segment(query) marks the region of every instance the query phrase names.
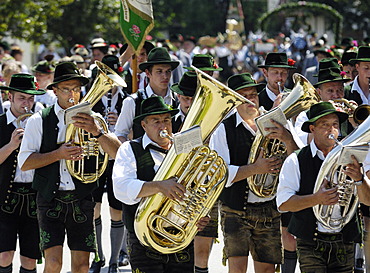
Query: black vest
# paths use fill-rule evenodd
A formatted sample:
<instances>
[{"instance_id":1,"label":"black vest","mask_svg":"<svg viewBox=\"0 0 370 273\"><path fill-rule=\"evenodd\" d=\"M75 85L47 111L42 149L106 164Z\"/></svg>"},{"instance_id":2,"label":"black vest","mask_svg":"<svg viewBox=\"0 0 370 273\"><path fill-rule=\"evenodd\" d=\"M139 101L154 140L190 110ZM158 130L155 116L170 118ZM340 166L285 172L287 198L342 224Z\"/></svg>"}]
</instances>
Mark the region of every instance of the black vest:
<instances>
[{"instance_id":1,"label":"black vest","mask_svg":"<svg viewBox=\"0 0 370 273\"><path fill-rule=\"evenodd\" d=\"M150 153L149 149L143 149L142 144L142 137L139 138L131 141L130 140L130 144L134 154L136 160L137 172L137 178L144 181L152 181L155 175L154 166L155 164ZM139 204L132 205L128 205L123 203L124 218L124 222L126 227L129 232L134 232L134 221L137 208Z\"/></svg>"},{"instance_id":2,"label":"black vest","mask_svg":"<svg viewBox=\"0 0 370 273\"><path fill-rule=\"evenodd\" d=\"M43 167L36 169L32 186L36 190L44 197L43 198L50 202L55 196L58 190L60 183L59 161L53 163ZM59 148L60 145L57 143L58 131L58 119L55 113L54 106L53 106L43 109L41 113L43 122L42 123L42 132L43 132L40 150L40 153L45 153L53 151ZM79 199L83 199L89 195L96 188L97 184L96 182L94 183L83 184L78 180L72 177L76 192Z\"/></svg>"},{"instance_id":3,"label":"black vest","mask_svg":"<svg viewBox=\"0 0 370 273\"><path fill-rule=\"evenodd\" d=\"M254 137L250 131L249 131L241 124L236 128L236 114L234 114L222 122L225 127L226 135L230 158L230 164L238 166L246 165L248 163L248 159L252 143L253 143ZM226 205L233 209L238 210L246 210L244 209L247 205L247 200L249 189L247 179L245 179L235 183L231 186L223 190L220 196L220 200Z\"/></svg>"},{"instance_id":4,"label":"black vest","mask_svg":"<svg viewBox=\"0 0 370 273\"><path fill-rule=\"evenodd\" d=\"M272 107L274 102L269 98L267 94L266 87L258 94L259 100L259 106L263 106L266 111L269 111Z\"/></svg>"},{"instance_id":5,"label":"black vest","mask_svg":"<svg viewBox=\"0 0 370 273\"><path fill-rule=\"evenodd\" d=\"M179 117L175 119L176 116L175 116L173 117L172 118L172 132L175 133L179 132L181 128L183 123L181 117Z\"/></svg>"},{"instance_id":6,"label":"black vest","mask_svg":"<svg viewBox=\"0 0 370 273\"><path fill-rule=\"evenodd\" d=\"M125 65L124 68L123 77L127 85L127 87L123 88L123 91L127 93L128 94L132 94L132 75L129 69L129 65Z\"/></svg>"},{"instance_id":7,"label":"black vest","mask_svg":"<svg viewBox=\"0 0 370 273\"><path fill-rule=\"evenodd\" d=\"M135 117L141 114L141 104L143 100L148 98L147 94L145 90L146 89L140 89L135 93L129 96L135 101ZM145 132L140 123L135 123L134 121L133 126L133 139L139 138L139 137L143 136ZM175 109L178 107L178 101L176 96L172 101L172 108Z\"/></svg>"},{"instance_id":8,"label":"black vest","mask_svg":"<svg viewBox=\"0 0 370 273\"><path fill-rule=\"evenodd\" d=\"M0 204L5 204L8 202L11 185L14 181L17 163L18 163L17 156L19 152L19 148L18 148L12 152L2 164L0 164ZM0 131L1 129L0 138L0 149L4 146L9 143L12 134L16 127L11 123L7 126L7 118L5 113L0 115Z\"/></svg>"},{"instance_id":9,"label":"black vest","mask_svg":"<svg viewBox=\"0 0 370 273\"><path fill-rule=\"evenodd\" d=\"M115 110L116 109L118 116L121 112L122 104L123 101L127 96L128 95L123 92L118 92L117 90L118 94L118 97L117 102L115 106ZM97 112L101 114L104 118L104 116L106 113L106 108L103 103L102 100L100 100L93 106L92 110L93 112Z\"/></svg>"},{"instance_id":10,"label":"black vest","mask_svg":"<svg viewBox=\"0 0 370 273\"><path fill-rule=\"evenodd\" d=\"M352 83L346 86L345 85L344 92L344 98L348 100L352 100L356 102L359 105L363 104L360 94L355 90L354 89L352 93L351 91L353 86L353 81Z\"/></svg>"},{"instance_id":11,"label":"black vest","mask_svg":"<svg viewBox=\"0 0 370 273\"><path fill-rule=\"evenodd\" d=\"M313 159L310 147L309 145L300 150L298 154L299 167L301 176L300 185L300 189L297 193L297 195L307 195L313 193L317 175L323 162L316 154ZM317 221L312 208L307 208L297 212L293 212L288 228L289 232L301 239L312 241L317 235ZM352 219L342 230L343 238L344 242L361 242L361 227L358 214L356 213Z\"/></svg>"}]
</instances>

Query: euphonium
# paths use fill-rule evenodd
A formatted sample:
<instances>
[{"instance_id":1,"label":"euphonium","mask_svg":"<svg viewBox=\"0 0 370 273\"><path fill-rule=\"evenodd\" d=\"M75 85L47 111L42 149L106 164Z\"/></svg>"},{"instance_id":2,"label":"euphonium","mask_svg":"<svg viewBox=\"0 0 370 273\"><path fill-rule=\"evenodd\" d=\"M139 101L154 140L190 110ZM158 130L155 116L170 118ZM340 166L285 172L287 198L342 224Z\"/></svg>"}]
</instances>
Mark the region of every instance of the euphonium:
<instances>
[{"instance_id":1,"label":"euphonium","mask_svg":"<svg viewBox=\"0 0 370 273\"><path fill-rule=\"evenodd\" d=\"M313 207L314 214L318 221L323 224L326 228L333 229L338 229L343 227L351 220L355 213L358 205L358 199L353 182L349 177L347 177L343 171L345 166L338 164L340 154L343 147L347 145L355 146L357 144L366 143L370 141L370 118L368 117L350 134L346 137L335 147L331 151L326 157L322 164L315 184L314 193L318 191L320 188L324 179L328 180L331 187L336 186L338 187L339 199L338 205L340 206L339 212L340 216L333 213L335 205L317 205Z\"/></svg>"},{"instance_id":2,"label":"euphonium","mask_svg":"<svg viewBox=\"0 0 370 273\"><path fill-rule=\"evenodd\" d=\"M214 151L210 150L208 146L204 145L195 148L189 153L176 154L172 145L153 180L160 181L175 177L186 189L185 197L183 201L172 200L159 193L149 197L143 198L137 210L134 225L136 234L141 243L163 253L169 254L183 249L190 244L197 232L197 222L209 212L224 187L227 177L227 167L221 157ZM249 101L243 97L204 73L195 68L198 79L197 90L181 131L184 131L195 125L199 125L201 129L202 140L205 142L225 116L237 106Z\"/></svg>"},{"instance_id":3,"label":"euphonium","mask_svg":"<svg viewBox=\"0 0 370 273\"><path fill-rule=\"evenodd\" d=\"M97 139L96 139L89 133L84 130L77 128L72 124L69 124L66 130L66 142L69 142L77 146L81 146L83 150L83 158L77 161L67 160L66 161L67 168L70 174L84 183L91 183L96 181L100 177L107 167L109 156L107 153L102 153ZM88 92L82 99L80 103L88 101L92 107L100 100L105 93L115 86L126 86L125 82L122 78L106 65L96 60L96 64L98 69L98 73L91 88ZM104 131L108 132L108 128L104 119L97 115L93 115L95 120Z\"/></svg>"},{"instance_id":4,"label":"euphonium","mask_svg":"<svg viewBox=\"0 0 370 273\"><path fill-rule=\"evenodd\" d=\"M316 90L306 78L296 72L293 76L293 78L295 85L292 90L282 102L279 106L285 115L287 119L289 119L303 111L309 109L311 105L316 104L320 100ZM276 139L269 139L263 136L261 132L257 131L255 138L252 145L248 161L248 164L253 164L257 159L260 153L261 149L263 149L263 158L280 157L284 159L287 155L285 145L280 141ZM270 197L276 193L278 182L278 174L258 174L248 177L247 179L249 187L253 193L262 198Z\"/></svg>"}]
</instances>

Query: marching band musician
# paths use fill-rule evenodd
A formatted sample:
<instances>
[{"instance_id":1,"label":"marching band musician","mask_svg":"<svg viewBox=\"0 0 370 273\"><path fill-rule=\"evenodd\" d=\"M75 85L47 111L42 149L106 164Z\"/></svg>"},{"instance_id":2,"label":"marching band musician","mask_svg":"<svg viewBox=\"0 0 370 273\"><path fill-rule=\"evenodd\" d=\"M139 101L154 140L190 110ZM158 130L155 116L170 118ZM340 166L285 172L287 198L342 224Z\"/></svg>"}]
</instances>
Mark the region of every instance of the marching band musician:
<instances>
[{"instance_id":1,"label":"marching band musician","mask_svg":"<svg viewBox=\"0 0 370 273\"><path fill-rule=\"evenodd\" d=\"M122 239L124 235L124 225L122 219L122 203L114 197L112 185L112 172L114 161L114 159L110 158L108 165L102 176L99 177L99 184L98 188L94 190L92 194L95 202L94 217L98 253L100 260L92 262L89 272L92 273L100 273L101 269L105 263L102 244L102 230L101 207L103 194L106 188L108 200L111 222L110 238L111 244L111 256L109 262L109 266L108 273L113 273L118 272L118 266L117 262L122 244ZM115 86L110 90L93 106L92 110L100 114L105 117L110 132L114 133L114 129L121 109L123 100L127 97L127 94L123 92L122 88L118 86ZM116 74L121 76L123 71L117 56L111 55L107 55L102 58L102 62L111 68ZM93 75L97 73L98 68L96 67L93 72ZM125 262L124 266L128 264L127 257ZM126 250L123 255L126 255Z\"/></svg>"},{"instance_id":2,"label":"marching band musician","mask_svg":"<svg viewBox=\"0 0 370 273\"><path fill-rule=\"evenodd\" d=\"M289 75L289 69L293 69L297 68L294 65L295 61L291 59L288 60L286 53L277 53L273 52L267 54L264 65L258 65L259 68L262 68L263 74L267 82L265 88L259 92L258 97L259 95L260 106L263 106L266 111L271 110L275 106L274 103L279 95L284 92L289 92L291 91L284 86L286 82Z\"/></svg>"},{"instance_id":3,"label":"marching band musician","mask_svg":"<svg viewBox=\"0 0 370 273\"><path fill-rule=\"evenodd\" d=\"M218 237L218 207L219 202L217 200L210 212L210 222L202 231L198 232L194 239L195 267L195 273L208 273L208 262L213 243ZM197 86L197 77L193 67L183 67L190 71L184 74L181 80L178 84L172 84L171 89L177 94L179 102L179 113L174 117L173 124L173 131L174 133L178 132L191 105L192 99L195 94ZM212 77L215 71L222 71L223 69L218 66L211 55L207 54L195 54L192 60L192 65Z\"/></svg>"},{"instance_id":4,"label":"marching band musician","mask_svg":"<svg viewBox=\"0 0 370 273\"><path fill-rule=\"evenodd\" d=\"M34 76L26 74L13 74L9 86L1 86L0 90L9 90L10 109L4 114L0 116L0 195L0 234L2 234L2 238L0 242L0 272L5 273L12 273L12 262L16 248L17 236L19 237L21 266L19 273L36 272L36 260L41 258L41 254L39 250L39 232L35 202L36 198L36 191L31 188L34 170L21 171L17 163L17 158L19 151L19 147L24 133L24 129L19 127L17 120L27 112L26 108L31 109L34 102L34 96L45 94L44 90L38 88L36 80Z\"/></svg>"},{"instance_id":5,"label":"marching band musician","mask_svg":"<svg viewBox=\"0 0 370 273\"><path fill-rule=\"evenodd\" d=\"M280 214L276 209L275 195L264 198L259 198L249 190L247 178L255 174L278 173L282 163L280 157L262 158L262 150L254 164L248 164L249 155L257 128L254 119L259 116L259 101L258 92L262 89L261 84L256 84L249 72L232 76L228 80L228 86L232 89L253 102L255 106L251 104L243 104L237 107L237 111L229 117L217 128L210 141L210 147L218 152L222 156L229 168L229 177L225 188L221 194L221 224L224 235L224 259L228 259L229 272L247 272L248 256L250 252L254 261L255 272L275 272L275 264L282 264L282 251L280 227ZM267 128L269 133L268 138L281 140L286 145L288 154L292 153L298 147L293 138L292 134L280 124L272 120L275 127Z\"/></svg>"},{"instance_id":6,"label":"marching band musician","mask_svg":"<svg viewBox=\"0 0 370 273\"><path fill-rule=\"evenodd\" d=\"M149 53L147 61L140 64L139 67L141 71L144 71L149 79L149 84L144 89L140 89L134 94L128 97L123 101L122 110L117 121L115 129L115 133L122 142L127 141L131 130L133 131L133 138L141 137L144 133L140 125L133 122L134 117L139 115L141 102L145 99L154 96L162 96L167 104L175 108L178 106L178 102L169 87L169 83L172 75L172 71L179 65L179 61L172 61L167 49L158 47L152 49Z\"/></svg>"},{"instance_id":7,"label":"marching band musician","mask_svg":"<svg viewBox=\"0 0 370 273\"><path fill-rule=\"evenodd\" d=\"M330 102L321 102L312 106L307 114L309 120L303 123L302 130L313 134L313 141L298 152L290 155L285 161L281 171L277 194L277 203L279 211L289 211L294 212L288 228L290 233L297 237L297 248L300 254L299 259L301 272L353 272L354 264L354 247L356 242L361 242L361 231L358 213L341 229L328 229L318 222L314 215L312 207L319 204L326 205L335 205L338 201L338 196L337 188L328 188L329 182L325 179L317 193L313 193L316 179L323 161L335 145L335 140L328 137L332 134L337 139L339 132L340 124L349 117L346 113L337 111ZM345 174L354 180L360 200L369 203L368 195L369 183L363 179L360 165L352 155L353 163L346 166ZM333 213L340 213L336 206Z\"/></svg>"},{"instance_id":8,"label":"marching band musician","mask_svg":"<svg viewBox=\"0 0 370 273\"><path fill-rule=\"evenodd\" d=\"M23 171L35 169L35 174L32 186L37 192L38 219L40 230L40 247L44 254L45 260L44 273L61 272L64 237L66 231L68 245L71 251L72 272L88 272L89 266L89 252L95 252L95 241L93 221L93 214L94 204L91 193L96 187L96 182L85 184L71 176L66 167L66 160L78 161L82 159L82 147L73 145L69 142L65 142L67 124L66 126L64 119L64 110L74 105L80 100L81 86L86 85L89 80L79 72L75 64L70 62L64 62L56 66L54 80L48 87L53 89L57 97L57 103L34 115L28 120L19 156L19 164ZM104 151L114 158L120 143L118 139L103 131L95 122L93 116L79 112L73 119L75 127L82 129L92 134L97 140Z\"/></svg>"},{"instance_id":9,"label":"marching band musician","mask_svg":"<svg viewBox=\"0 0 370 273\"><path fill-rule=\"evenodd\" d=\"M153 273L174 272L194 272L194 256L192 243L185 249L172 254L164 254L142 245L136 236L134 228L134 222L136 209L141 199L158 193L160 192L168 198L181 200L184 196L185 190L184 186L176 182L176 178L172 178L162 181L152 181L167 152L171 145L171 141L167 138L161 138L160 131L167 130L168 134L172 135L171 117L178 113L178 109L172 109L166 105L163 98L159 96L155 96L144 100L141 105L141 114L134 119L134 123L140 123L146 133L143 136L133 140L124 142L119 149L117 155L113 171L113 187L116 198L124 203L124 219L125 225L128 230L128 239L129 257L131 268L133 272L149 272ZM198 223L198 228L202 229L209 221L209 217L202 217Z\"/></svg>"}]
</instances>

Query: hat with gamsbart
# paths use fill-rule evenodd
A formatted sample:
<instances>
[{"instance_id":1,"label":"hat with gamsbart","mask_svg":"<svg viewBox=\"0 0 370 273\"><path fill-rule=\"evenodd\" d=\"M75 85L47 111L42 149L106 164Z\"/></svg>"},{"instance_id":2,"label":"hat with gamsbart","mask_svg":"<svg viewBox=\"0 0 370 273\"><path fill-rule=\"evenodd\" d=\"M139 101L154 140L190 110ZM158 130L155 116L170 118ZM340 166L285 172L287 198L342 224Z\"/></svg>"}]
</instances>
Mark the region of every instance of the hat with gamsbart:
<instances>
[{"instance_id":1,"label":"hat with gamsbart","mask_svg":"<svg viewBox=\"0 0 370 273\"><path fill-rule=\"evenodd\" d=\"M47 74L53 73L55 71L55 67L53 63L45 60L43 60L34 65L31 69L33 72L37 72Z\"/></svg>"},{"instance_id":2,"label":"hat with gamsbart","mask_svg":"<svg viewBox=\"0 0 370 273\"><path fill-rule=\"evenodd\" d=\"M331 68L323 69L319 70L318 77L318 81L315 85L314 83L314 87L318 87L321 84L329 82L335 82L340 81L344 83L350 81L351 81L351 79L345 78L345 73L343 72L338 68L333 67Z\"/></svg>"},{"instance_id":3,"label":"hat with gamsbart","mask_svg":"<svg viewBox=\"0 0 370 273\"><path fill-rule=\"evenodd\" d=\"M172 109L169 105L165 104L164 99L160 96L154 96L156 97L151 97L146 99L142 101L140 111L141 109L141 114L135 117L134 120L135 123L139 123L146 117L152 115L157 115L169 113L173 116L177 114L179 111L179 109Z\"/></svg>"},{"instance_id":4,"label":"hat with gamsbart","mask_svg":"<svg viewBox=\"0 0 370 273\"><path fill-rule=\"evenodd\" d=\"M232 89L232 90L237 91L241 89L251 87L255 87L257 88L257 92L259 92L264 88L264 84L260 84L255 81L250 73L244 73L240 74L237 74L232 76L228 78L227 82L227 86Z\"/></svg>"},{"instance_id":5,"label":"hat with gamsbart","mask_svg":"<svg viewBox=\"0 0 370 273\"><path fill-rule=\"evenodd\" d=\"M169 88L176 93L185 96L192 97L195 95L197 87L197 75L195 74L190 72L186 72L182 77L179 83L175 83Z\"/></svg>"},{"instance_id":6,"label":"hat with gamsbart","mask_svg":"<svg viewBox=\"0 0 370 273\"><path fill-rule=\"evenodd\" d=\"M9 86L0 86L1 91L2 90L9 90L23 93L31 95L40 95L45 94L45 90L39 88L37 81L35 76L28 74L20 73L16 73L18 74L13 74L10 81Z\"/></svg>"},{"instance_id":7,"label":"hat with gamsbart","mask_svg":"<svg viewBox=\"0 0 370 273\"><path fill-rule=\"evenodd\" d=\"M323 117L333 113L337 115L339 119L339 122L342 123L348 119L348 114L344 112L338 111L337 111L332 103L328 102L319 102L319 103L312 105L310 109L307 112L307 116L309 120L303 123L301 128L303 132L311 133L310 128L309 130L309 125L312 125L314 122Z\"/></svg>"},{"instance_id":8,"label":"hat with gamsbart","mask_svg":"<svg viewBox=\"0 0 370 273\"><path fill-rule=\"evenodd\" d=\"M349 62L350 64L354 64L358 62L370 62L370 46L360 46L357 53L356 57L354 59L350 59Z\"/></svg>"},{"instance_id":9,"label":"hat with gamsbart","mask_svg":"<svg viewBox=\"0 0 370 273\"><path fill-rule=\"evenodd\" d=\"M62 62L57 65L55 70L54 77L54 81L46 87L48 88L46 89L52 89L53 86L59 83L70 80L74 80L75 79L80 80L81 84L81 85L85 85L89 82L89 78L86 77L82 75L81 74L75 63L71 62Z\"/></svg>"},{"instance_id":10,"label":"hat with gamsbart","mask_svg":"<svg viewBox=\"0 0 370 273\"><path fill-rule=\"evenodd\" d=\"M258 65L259 68L267 68L271 67L284 68L293 69L297 68L294 65L295 61L291 59L288 60L286 53L281 53L271 52L273 53L268 53L266 57L265 62L263 65Z\"/></svg>"},{"instance_id":11,"label":"hat with gamsbart","mask_svg":"<svg viewBox=\"0 0 370 273\"><path fill-rule=\"evenodd\" d=\"M140 64L139 67L140 70L143 71L149 67L153 65L160 64L168 64L170 65L172 70L173 70L178 66L180 62L178 61L173 61L170 56L166 48L162 47L155 47L149 52L147 61Z\"/></svg>"},{"instance_id":12,"label":"hat with gamsbart","mask_svg":"<svg viewBox=\"0 0 370 273\"><path fill-rule=\"evenodd\" d=\"M224 69L222 68L221 68L215 63L213 58L211 55L207 54L195 54L192 61L192 65L200 70L205 71L221 71ZM191 70L195 70L191 67L183 67L186 69Z\"/></svg>"}]
</instances>

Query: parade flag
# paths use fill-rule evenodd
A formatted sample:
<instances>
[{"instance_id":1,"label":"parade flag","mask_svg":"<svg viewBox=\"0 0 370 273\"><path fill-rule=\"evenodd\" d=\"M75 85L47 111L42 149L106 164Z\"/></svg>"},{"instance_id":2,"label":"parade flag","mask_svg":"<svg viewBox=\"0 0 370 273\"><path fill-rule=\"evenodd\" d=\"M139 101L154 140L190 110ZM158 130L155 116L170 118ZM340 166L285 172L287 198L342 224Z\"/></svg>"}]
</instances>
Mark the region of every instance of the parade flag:
<instances>
[{"instance_id":1,"label":"parade flag","mask_svg":"<svg viewBox=\"0 0 370 273\"><path fill-rule=\"evenodd\" d=\"M137 56L140 52L140 51L144 44L147 35L151 30L154 26L154 22L152 4L151 0L142 1L138 0L120 0L120 24L122 33L126 41L134 50Z\"/></svg>"}]
</instances>

